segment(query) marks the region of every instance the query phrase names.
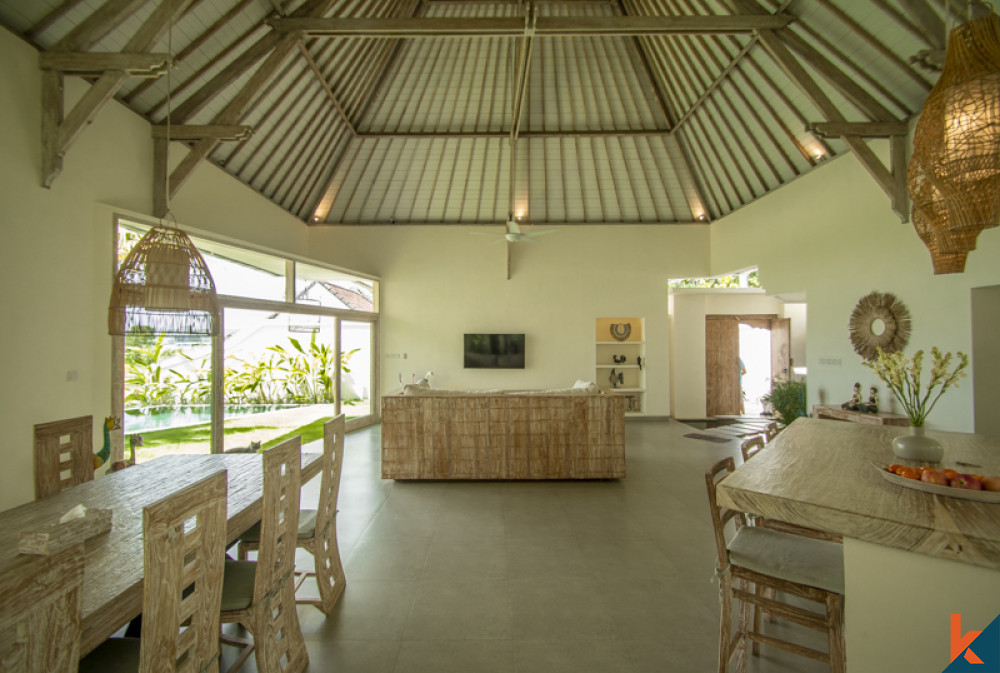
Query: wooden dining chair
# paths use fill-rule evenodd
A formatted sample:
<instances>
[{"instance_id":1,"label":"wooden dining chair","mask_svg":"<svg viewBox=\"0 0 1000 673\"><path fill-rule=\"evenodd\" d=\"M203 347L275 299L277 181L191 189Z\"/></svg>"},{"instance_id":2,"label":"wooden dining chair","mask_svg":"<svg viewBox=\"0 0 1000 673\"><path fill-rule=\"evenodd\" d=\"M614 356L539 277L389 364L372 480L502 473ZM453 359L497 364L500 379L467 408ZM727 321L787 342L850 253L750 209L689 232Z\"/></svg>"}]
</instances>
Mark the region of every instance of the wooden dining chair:
<instances>
[{"instance_id":1,"label":"wooden dining chair","mask_svg":"<svg viewBox=\"0 0 1000 673\"><path fill-rule=\"evenodd\" d=\"M719 506L717 498L717 484L735 470L733 458L727 458L710 466L705 476L718 556L717 571L722 587L718 672L728 672L733 655L737 655L736 672L743 673L750 644L764 644L828 663L832 673L844 673L846 669L843 623L844 607L844 572L842 546L834 543L747 524L745 513ZM751 619L752 608L761 609L780 619L826 633L829 648L824 652L762 632L758 619ZM778 599L790 595L817 605L821 609L813 610ZM736 634L731 637L733 601L740 605ZM732 521L736 533L727 541L726 527ZM774 592L765 596L767 588Z\"/></svg>"},{"instance_id":2,"label":"wooden dining chair","mask_svg":"<svg viewBox=\"0 0 1000 673\"><path fill-rule=\"evenodd\" d=\"M775 421L771 421L766 427L764 431L764 439L765 443L768 443L778 434L779 430L778 423Z\"/></svg>"},{"instance_id":3,"label":"wooden dining chair","mask_svg":"<svg viewBox=\"0 0 1000 673\"><path fill-rule=\"evenodd\" d=\"M91 415L34 425L34 460L35 498L39 499L84 482L94 480L94 466L92 449L93 437L93 420Z\"/></svg>"},{"instance_id":4,"label":"wooden dining chair","mask_svg":"<svg viewBox=\"0 0 1000 673\"><path fill-rule=\"evenodd\" d=\"M191 671L217 673L219 664L219 646L220 612L225 554L227 507L227 475L225 470L220 470L143 509L144 567L142 625L141 638L114 638L107 640L80 661L79 673L160 673L166 671Z\"/></svg>"},{"instance_id":5,"label":"wooden dining chair","mask_svg":"<svg viewBox=\"0 0 1000 673\"><path fill-rule=\"evenodd\" d=\"M300 673L308 664L308 658L296 611L294 577L299 515L301 476L301 439L294 437L265 451L262 455L263 469L263 505L257 561L226 560L221 619L225 623L240 623L253 637L252 642L226 636L222 640L228 644L238 644L245 647L228 671L238 670L250 654L254 652L258 673Z\"/></svg>"},{"instance_id":6,"label":"wooden dining chair","mask_svg":"<svg viewBox=\"0 0 1000 673\"><path fill-rule=\"evenodd\" d=\"M82 587L85 554L83 543L67 547L52 555L21 555L0 568L0 669L6 673L76 673L80 650Z\"/></svg>"},{"instance_id":7,"label":"wooden dining chair","mask_svg":"<svg viewBox=\"0 0 1000 673\"><path fill-rule=\"evenodd\" d=\"M297 546L311 553L314 558L314 572L296 572L298 579L295 586L296 593L307 578L315 577L319 592L319 598L297 598L297 603L314 605L329 615L346 588L346 578L338 546L336 523L337 506L343 463L345 424L345 414L341 414L324 424L324 447L321 471L321 480L318 509L302 509L300 513ZM260 526L256 525L241 536L238 552L240 560L246 560L248 552L259 550Z\"/></svg>"}]
</instances>

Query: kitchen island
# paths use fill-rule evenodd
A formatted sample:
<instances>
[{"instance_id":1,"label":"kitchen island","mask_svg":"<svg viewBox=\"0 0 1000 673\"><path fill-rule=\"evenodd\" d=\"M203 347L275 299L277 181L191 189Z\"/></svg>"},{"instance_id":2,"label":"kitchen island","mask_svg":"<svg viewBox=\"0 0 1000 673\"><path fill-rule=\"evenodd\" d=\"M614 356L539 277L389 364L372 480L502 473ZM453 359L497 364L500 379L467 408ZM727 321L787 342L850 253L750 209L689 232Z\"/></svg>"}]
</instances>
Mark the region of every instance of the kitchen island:
<instances>
[{"instance_id":1,"label":"kitchen island","mask_svg":"<svg viewBox=\"0 0 1000 673\"><path fill-rule=\"evenodd\" d=\"M802 418L795 421L763 451L719 484L719 504L771 518L824 530L844 536L847 663L850 673L904 671L940 673L950 662L950 614L962 614L962 633L984 629L1000 612L1000 505L935 495L889 483L879 474L879 467L904 462L892 455L891 438L909 431L905 428L863 425L827 420ZM943 443L946 455L940 466L982 474L1000 474L1000 439L964 433L928 432Z\"/></svg>"}]
</instances>

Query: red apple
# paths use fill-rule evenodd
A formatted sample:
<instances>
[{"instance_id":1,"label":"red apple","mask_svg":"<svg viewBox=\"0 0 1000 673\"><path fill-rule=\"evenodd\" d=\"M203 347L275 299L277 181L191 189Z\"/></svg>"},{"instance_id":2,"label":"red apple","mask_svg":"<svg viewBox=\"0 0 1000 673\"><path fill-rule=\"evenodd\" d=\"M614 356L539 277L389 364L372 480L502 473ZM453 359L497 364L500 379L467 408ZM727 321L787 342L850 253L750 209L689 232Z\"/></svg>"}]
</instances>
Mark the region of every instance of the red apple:
<instances>
[{"instance_id":1,"label":"red apple","mask_svg":"<svg viewBox=\"0 0 1000 673\"><path fill-rule=\"evenodd\" d=\"M986 476L981 482L982 486L984 490L997 492L1000 491L1000 476Z\"/></svg>"},{"instance_id":2,"label":"red apple","mask_svg":"<svg viewBox=\"0 0 1000 673\"><path fill-rule=\"evenodd\" d=\"M949 478L943 473L934 469L925 469L921 475L921 481L928 483L939 485L949 485Z\"/></svg>"},{"instance_id":3,"label":"red apple","mask_svg":"<svg viewBox=\"0 0 1000 673\"><path fill-rule=\"evenodd\" d=\"M952 479L949 486L960 488L975 490L982 490L982 483L974 476L969 474L960 474Z\"/></svg>"}]
</instances>

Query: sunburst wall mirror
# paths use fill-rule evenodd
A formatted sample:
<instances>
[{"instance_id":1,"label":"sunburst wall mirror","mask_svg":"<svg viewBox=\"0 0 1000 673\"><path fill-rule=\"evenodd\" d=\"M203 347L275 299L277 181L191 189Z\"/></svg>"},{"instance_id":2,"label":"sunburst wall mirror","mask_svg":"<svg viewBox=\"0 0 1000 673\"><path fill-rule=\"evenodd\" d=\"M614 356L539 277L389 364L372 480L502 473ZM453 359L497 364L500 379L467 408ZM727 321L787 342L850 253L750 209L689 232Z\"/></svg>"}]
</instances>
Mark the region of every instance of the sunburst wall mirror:
<instances>
[{"instance_id":1,"label":"sunburst wall mirror","mask_svg":"<svg viewBox=\"0 0 1000 673\"><path fill-rule=\"evenodd\" d=\"M849 323L849 333L854 350L866 360L875 360L878 348L887 354L903 350L907 344L911 329L911 321L909 311L900 299L891 293L872 292L859 300L851 315Z\"/></svg>"}]
</instances>

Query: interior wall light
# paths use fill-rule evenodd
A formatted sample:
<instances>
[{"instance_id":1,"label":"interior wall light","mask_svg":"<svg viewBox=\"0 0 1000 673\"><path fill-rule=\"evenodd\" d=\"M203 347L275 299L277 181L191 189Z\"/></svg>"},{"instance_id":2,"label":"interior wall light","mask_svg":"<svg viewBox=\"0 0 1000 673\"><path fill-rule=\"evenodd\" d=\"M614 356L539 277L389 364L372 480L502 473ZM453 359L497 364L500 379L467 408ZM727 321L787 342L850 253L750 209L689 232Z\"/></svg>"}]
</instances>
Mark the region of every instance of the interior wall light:
<instances>
[{"instance_id":1,"label":"interior wall light","mask_svg":"<svg viewBox=\"0 0 1000 673\"><path fill-rule=\"evenodd\" d=\"M928 96L915 130L913 153L908 171L908 189L913 205L913 222L918 234L931 253L935 274L963 272L967 253L976 248L976 240L981 230L1000 225L1000 25L992 7L977 1L968 4L968 20L954 29L949 36L944 66L939 80Z\"/></svg>"},{"instance_id":2,"label":"interior wall light","mask_svg":"<svg viewBox=\"0 0 1000 673\"><path fill-rule=\"evenodd\" d=\"M166 214L130 251L118 269L112 286L108 317L109 335L147 334L190 335L218 335L220 331L220 310L215 284L206 263L188 236L174 225L164 223L170 218L168 187L166 198ZM171 6L168 45L166 140L168 148L170 140L170 70L173 66L172 50L173 9Z\"/></svg>"}]
</instances>

